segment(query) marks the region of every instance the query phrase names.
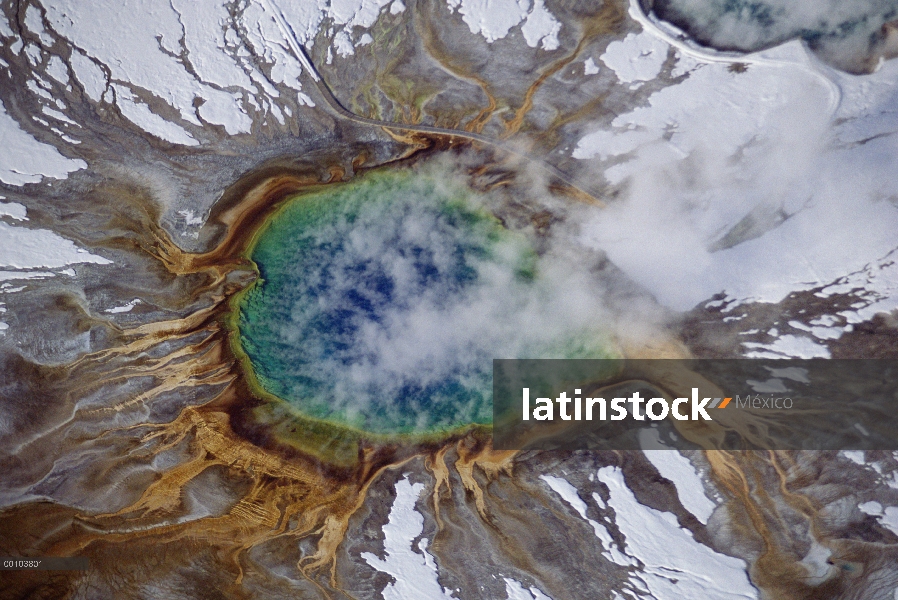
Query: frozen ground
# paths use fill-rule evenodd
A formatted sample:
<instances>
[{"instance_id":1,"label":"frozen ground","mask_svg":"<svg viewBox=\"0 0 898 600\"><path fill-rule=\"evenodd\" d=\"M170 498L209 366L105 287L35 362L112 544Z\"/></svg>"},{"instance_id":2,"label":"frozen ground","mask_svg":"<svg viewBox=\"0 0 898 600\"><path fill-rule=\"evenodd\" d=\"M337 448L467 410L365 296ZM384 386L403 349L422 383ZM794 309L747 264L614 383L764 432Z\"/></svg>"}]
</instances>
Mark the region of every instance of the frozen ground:
<instances>
[{"instance_id":1,"label":"frozen ground","mask_svg":"<svg viewBox=\"0 0 898 600\"><path fill-rule=\"evenodd\" d=\"M586 505L572 485L563 479L550 476L541 476L551 488L583 518L589 522L603 546L614 551L607 553L608 558L621 566L634 567L625 593L640 598L654 598L658 600L673 600L702 597L717 600L744 598L758 598L758 593L749 583L743 561L718 553L694 540L689 532L679 527L675 515L641 505L627 486L620 470L615 467L604 467L598 471L598 480L606 486L610 495L608 504L614 511L614 519L599 523L586 517ZM618 550L609 533L609 528L616 528L624 537L626 546ZM606 503L595 493L592 498L602 509ZM676 452L655 450L669 454ZM689 481L693 485L701 481Z\"/></svg>"},{"instance_id":2,"label":"frozen ground","mask_svg":"<svg viewBox=\"0 0 898 600\"><path fill-rule=\"evenodd\" d=\"M894 266L895 233L898 229L898 190L891 158L897 153L898 116L891 101L898 78L898 63L887 62L874 74L857 76L839 73L819 62L797 40L759 53L734 57L696 49L640 14L634 4L630 13L642 21L645 29L609 46L601 61L626 85L656 78L669 54L673 61L672 75L682 79L650 95L647 103L617 117L610 128L600 128L582 137L573 152L575 159L595 161L610 182L626 189L623 200L587 219L581 234L585 242L608 252L612 260L664 304L675 310L688 310L717 294L725 294L728 311L746 302L778 303L791 293L830 285L821 294L852 290L859 298L858 310L839 313L849 324L898 307ZM772 343L745 345L750 356L829 356L820 339L838 339L841 330L805 329L814 335L785 334Z\"/></svg>"}]
</instances>

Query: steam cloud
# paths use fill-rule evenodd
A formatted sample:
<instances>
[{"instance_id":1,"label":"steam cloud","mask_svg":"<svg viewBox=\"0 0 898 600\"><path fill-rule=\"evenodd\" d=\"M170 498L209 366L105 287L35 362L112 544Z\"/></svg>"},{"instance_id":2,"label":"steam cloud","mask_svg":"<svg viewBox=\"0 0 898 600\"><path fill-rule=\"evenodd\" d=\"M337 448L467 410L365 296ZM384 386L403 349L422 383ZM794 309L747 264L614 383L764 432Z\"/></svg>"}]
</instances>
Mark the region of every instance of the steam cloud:
<instances>
[{"instance_id":1,"label":"steam cloud","mask_svg":"<svg viewBox=\"0 0 898 600\"><path fill-rule=\"evenodd\" d=\"M894 83L898 78L898 66L891 60L876 74L859 76L833 72L815 62L796 41L758 56L746 56L746 72L733 71L726 63L705 63L680 55L672 74L688 77L651 95L645 105L618 116L609 128L589 133L581 139L573 156L594 162L590 167L624 191L608 209L586 211L580 217L583 243L606 251L613 262L652 293L663 304L675 310L687 310L721 292L736 301L778 302L791 292L825 285L885 258L896 246L898 185L894 176L895 136Z\"/></svg>"}]
</instances>

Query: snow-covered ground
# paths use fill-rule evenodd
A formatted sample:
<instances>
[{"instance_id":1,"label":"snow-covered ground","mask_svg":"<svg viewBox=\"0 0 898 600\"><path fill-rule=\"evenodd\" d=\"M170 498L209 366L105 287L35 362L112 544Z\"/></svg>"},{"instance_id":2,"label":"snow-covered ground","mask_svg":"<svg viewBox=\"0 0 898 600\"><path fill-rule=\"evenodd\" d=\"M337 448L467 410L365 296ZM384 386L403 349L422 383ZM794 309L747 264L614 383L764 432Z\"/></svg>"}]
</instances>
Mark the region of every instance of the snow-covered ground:
<instances>
[{"instance_id":1,"label":"snow-covered ground","mask_svg":"<svg viewBox=\"0 0 898 600\"><path fill-rule=\"evenodd\" d=\"M589 523L603 548L602 555L613 563L624 566L633 566L637 564L632 558L623 553L609 533L607 526L587 517L587 505L579 496L575 487L563 478L545 475L539 477L547 483L549 487L574 509L580 517ZM601 499L596 493L593 498L600 506L605 507Z\"/></svg>"},{"instance_id":2,"label":"snow-covered ground","mask_svg":"<svg viewBox=\"0 0 898 600\"><path fill-rule=\"evenodd\" d=\"M692 463L678 451L668 448L662 443L656 430L643 430L640 434L640 444L646 457L662 476L674 483L676 487L679 499L684 508L694 515L702 524L706 524L717 505L706 496L704 489L704 483Z\"/></svg>"},{"instance_id":3,"label":"snow-covered ground","mask_svg":"<svg viewBox=\"0 0 898 600\"><path fill-rule=\"evenodd\" d=\"M521 583L509 578L503 578L506 584L506 588L507 600L551 600L544 594L536 587L525 588Z\"/></svg>"},{"instance_id":4,"label":"snow-covered ground","mask_svg":"<svg viewBox=\"0 0 898 600\"><path fill-rule=\"evenodd\" d=\"M45 177L59 179L64 179L70 173L87 167L87 163L79 159L71 159L64 156L53 146L40 142L23 130L15 120L6 111L4 106L0 102L0 138L7 150L0 152L0 181L7 184L20 186L29 183L39 182Z\"/></svg>"},{"instance_id":5,"label":"snow-covered ground","mask_svg":"<svg viewBox=\"0 0 898 600\"><path fill-rule=\"evenodd\" d=\"M439 584L437 567L433 557L427 550L429 540L422 537L415 546L414 541L423 532L424 518L414 507L424 489L424 485L419 483L413 484L405 477L397 482L395 487L396 497L389 514L389 522L383 527L385 560L366 552L360 555L370 566L395 578L383 591L384 600L460 598L459 591L446 590ZM514 579L503 577L506 587L506 593L509 600L549 600L548 596L536 587L526 587Z\"/></svg>"},{"instance_id":6,"label":"snow-covered ground","mask_svg":"<svg viewBox=\"0 0 898 600\"><path fill-rule=\"evenodd\" d=\"M329 61L354 55L356 48L374 41L367 31L383 13L398 14L406 9L401 0L346 0L330 3L313 0L239 0L236 4L222 0L174 0L169 3L150 3L139 0L77 2L73 0L57 0L36 5L28 5L23 26L39 37L42 47L21 41L4 18L0 18L0 41L10 46L16 54L25 53L36 68L28 85L45 103L43 113L74 126L62 112L65 106L41 71L70 89L77 84L92 101L114 105L125 118L155 137L177 145L194 146L202 144L191 127L220 126L230 135L251 133L254 119L268 115L282 124L291 110L271 81L293 89L297 103L313 106L300 81L304 70L300 59L285 39L294 37L310 50L326 22L333 41L327 52ZM517 26L529 46L549 51L558 49L561 24L540 0L447 0L446 10L459 12L474 34L481 34L490 42L506 37ZM41 176L60 177L87 165L81 160L64 158L55 149L30 138L5 113L0 115L0 133L28 152L0 157L0 180L17 185L39 181ZM58 35L75 47L69 62L74 81L60 58L47 52ZM54 126L61 139L75 146L80 142ZM262 70L247 50L262 58L266 68ZM291 36L285 36L282 24L289 28Z\"/></svg>"},{"instance_id":7,"label":"snow-covered ground","mask_svg":"<svg viewBox=\"0 0 898 600\"><path fill-rule=\"evenodd\" d=\"M0 294L14 293L22 290L26 286L10 283L19 280L40 280L59 275L75 276L76 272L68 266L75 264L93 263L101 265L112 264L110 260L87 251L52 231L44 229L31 229L26 227L10 225L1 219L5 215L17 221L28 221L25 208L18 203L0 203L0 270ZM0 335L4 335L10 326L5 322L0 322ZM6 312L5 304L0 302L0 314Z\"/></svg>"},{"instance_id":8,"label":"snow-covered ground","mask_svg":"<svg viewBox=\"0 0 898 600\"><path fill-rule=\"evenodd\" d=\"M304 68L287 45L275 19L274 4L248 0L232 3L221 0L176 0L170 3L150 3L137 0L81 2L62 0L43 3L45 22L37 5L28 6L24 25L39 37L44 48L20 41L4 18L0 18L0 41L10 45L16 54L25 53L36 68L29 86L46 102L44 112L62 121L65 102L54 95L41 70L70 89L74 82L93 101L116 106L123 116L148 133L173 144L192 146L201 144L189 127L220 126L230 135L251 133L254 118L269 115L282 124L291 111L270 81L293 88L298 104L314 105L299 83ZM350 0L331 4L307 0L276 4L300 42L310 47L326 18L335 32L333 48L342 58L354 54L354 47L373 41L364 29L371 27L384 10L396 11L402 5L384 0ZM86 166L82 161L69 161L33 141L15 139L18 146L31 147L32 158L0 159L0 180L18 185L39 180L41 175L56 177ZM68 71L59 58L46 53L57 35L75 46L69 63L75 80L70 82ZM24 136L14 130L16 125L5 114L0 116L0 124L5 136ZM248 47L264 61L267 72L263 72L248 51ZM61 137L73 145L79 142L59 131Z\"/></svg>"},{"instance_id":9,"label":"snow-covered ground","mask_svg":"<svg viewBox=\"0 0 898 600\"><path fill-rule=\"evenodd\" d=\"M710 600L729 600L758 598L758 593L748 580L746 563L742 560L718 553L695 540L690 532L680 527L675 516L640 504L626 484L620 469L616 467L602 467L596 477L607 486L610 494L608 505L614 512L614 519L600 523L586 517L586 503L581 499L573 485L559 477L547 476L541 477L558 495L592 526L607 558L620 566L634 567L625 593L636 598L651 598L657 600L679 600L683 598L706 598ZM625 547L618 550L607 530L614 527L625 537ZM599 508L604 508L605 504L597 493L592 496ZM694 485L681 479L680 484Z\"/></svg>"},{"instance_id":10,"label":"snow-covered ground","mask_svg":"<svg viewBox=\"0 0 898 600\"><path fill-rule=\"evenodd\" d=\"M362 553L362 558L371 566L394 577L395 581L388 584L383 592L384 600L402 600L408 598L453 598L452 594L441 586L437 578L438 573L433 557L427 551L428 539L422 538L415 549L412 542L423 532L424 518L414 507L424 488L423 484L409 482L407 478L402 478L395 486L396 498L390 511L388 523L383 527L385 560L371 553Z\"/></svg>"},{"instance_id":11,"label":"snow-covered ground","mask_svg":"<svg viewBox=\"0 0 898 600\"><path fill-rule=\"evenodd\" d=\"M866 514L875 516L881 525L896 535L898 535L898 507L890 506L884 507L878 502L872 501L859 504L858 508Z\"/></svg>"},{"instance_id":12,"label":"snow-covered ground","mask_svg":"<svg viewBox=\"0 0 898 600\"><path fill-rule=\"evenodd\" d=\"M131 311L135 306L141 303L141 299L135 298L127 303L107 309L104 312L112 314L126 313Z\"/></svg>"},{"instance_id":13,"label":"snow-covered ground","mask_svg":"<svg viewBox=\"0 0 898 600\"><path fill-rule=\"evenodd\" d=\"M0 222L0 267L9 267L17 269L47 268L51 269L79 263L111 264L112 261L90 253L78 247L72 242L49 230L16 227Z\"/></svg>"},{"instance_id":14,"label":"snow-covered ground","mask_svg":"<svg viewBox=\"0 0 898 600\"><path fill-rule=\"evenodd\" d=\"M649 95L646 103L618 116L608 128L599 128L583 136L572 153L575 158L594 161L610 183L625 185L624 199L590 216L581 230L584 243L606 250L612 260L664 304L676 310L688 310L716 294L724 292L730 310L745 302L778 302L794 291L807 290L834 282L824 293L862 290L858 307L835 316L839 330L796 326L770 344L746 343L747 351L758 356L829 356L821 340L838 338L846 325L870 318L875 312L898 308L898 271L895 267L898 225L898 180L894 176L894 158L898 153L898 112L892 100L898 79L898 61L885 62L875 74L856 76L836 72L822 64L797 41L749 56L734 57L697 49L643 16L634 3L630 14L643 22L644 29L610 45L600 61L616 74L621 83L637 86L658 76L669 52L676 58L671 76L684 78Z\"/></svg>"},{"instance_id":15,"label":"snow-covered ground","mask_svg":"<svg viewBox=\"0 0 898 600\"><path fill-rule=\"evenodd\" d=\"M473 34L479 33L490 43L506 37L513 28L523 23L520 30L529 46L551 51L559 47L558 35L562 25L547 8L542 0L447 0L448 6L453 11L457 9Z\"/></svg>"},{"instance_id":16,"label":"snow-covered ground","mask_svg":"<svg viewBox=\"0 0 898 600\"><path fill-rule=\"evenodd\" d=\"M658 600L676 600L684 598L706 598L711 600L759 598L758 591L749 583L746 563L742 560L718 553L696 541L688 531L680 527L674 515L641 505L625 483L622 472L616 467L604 467L598 471L597 479L608 487L610 495L609 505L616 511L615 524L626 539L626 552L640 561L643 570L632 575L631 580L639 593ZM640 590L639 581L645 585Z\"/></svg>"},{"instance_id":17,"label":"snow-covered ground","mask_svg":"<svg viewBox=\"0 0 898 600\"><path fill-rule=\"evenodd\" d=\"M19 203L11 202L3 203L5 202L0 202L0 217L7 216L19 221L27 219L25 206ZM1 200L4 197L0 197Z\"/></svg>"},{"instance_id":18,"label":"snow-covered ground","mask_svg":"<svg viewBox=\"0 0 898 600\"><path fill-rule=\"evenodd\" d=\"M728 311L746 302L779 302L791 292L825 286L817 296L852 293L859 299L851 308L804 323L795 320L768 332L774 342L744 342L747 357L830 356L825 344L881 311L898 309L898 183L894 167L898 149L898 107L894 102L898 61L886 62L878 72L860 77L838 73L818 62L798 41L740 58L697 49L641 14L634 1L631 13L644 27L609 44L600 58L579 58L585 76L613 74L626 89L636 92L663 76L669 82L615 119L609 127L587 131L572 150L573 158L592 162L610 183L624 187L623 199L588 215L581 232L583 243L600 249L661 302L675 310L687 310L721 292ZM138 0L58 0L26 5L21 24L41 42L23 41L0 16L0 41L32 66L27 85L41 104L32 119L60 138L56 147L37 139L12 117L14 105L0 105L0 137L9 150L0 154L0 182L12 187L63 179L89 165L78 155L78 125L67 113L67 100L57 89L79 90L91 101L118 113L152 137L181 146L202 146L204 128L219 128L229 135L251 134L261 115L283 124L291 114L282 86L288 88L292 101L312 107L301 80L307 73L284 33L285 26L309 49L326 22L329 60L344 60L374 40L368 30L383 14L401 15L407 8L401 0L173 0L156 4ZM543 475L541 481L591 527L606 559L631 570L629 596L641 598L756 598L743 561L711 550L678 525L675 515L639 504L617 467L603 467L596 475L611 494L607 504L599 494L581 497L576 487L561 477ZM425 486L401 478L384 532L384 559L365 552L366 564L395 578L384 591L385 598L451 598L457 594L442 587L417 504ZM24 204L0 201L0 293L12 293L35 281L77 274L71 265L112 263L48 229L32 228ZM447 0L443 6L489 43L520 34L528 47L551 53L559 48L562 25L542 0ZM648 439L644 455L660 474L674 484L682 507L706 525L717 506L691 460ZM898 508L869 500L857 508L898 535ZM540 600L548 597L540 590L503 576L509 599ZM809 571L824 567L827 549L815 545L808 554ZM62 37L75 47L67 63L49 51ZM178 212L188 227L202 226L205 217L185 209ZM141 302L138 298L106 309L107 314L127 313ZM614 518L589 518L591 504L614 512ZM844 458L866 466L864 453L845 452ZM615 543L612 531L623 534L624 544ZM898 487L894 474L887 485Z\"/></svg>"}]
</instances>

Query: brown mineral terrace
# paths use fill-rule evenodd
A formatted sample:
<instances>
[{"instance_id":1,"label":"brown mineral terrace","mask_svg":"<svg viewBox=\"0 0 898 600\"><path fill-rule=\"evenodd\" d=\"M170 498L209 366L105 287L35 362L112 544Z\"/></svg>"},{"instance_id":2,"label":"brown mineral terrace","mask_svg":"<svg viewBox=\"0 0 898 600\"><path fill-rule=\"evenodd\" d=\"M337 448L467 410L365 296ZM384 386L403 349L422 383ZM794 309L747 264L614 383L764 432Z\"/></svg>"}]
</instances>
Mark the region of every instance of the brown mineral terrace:
<instances>
[{"instance_id":1,"label":"brown mineral terrace","mask_svg":"<svg viewBox=\"0 0 898 600\"><path fill-rule=\"evenodd\" d=\"M496 148L509 155L523 160L570 187L574 195L598 205L605 205L604 201L600 200L586 183L572 177L546 161L535 158L524 152L513 147L508 141L497 139L471 131L416 124L408 124L374 119L355 114L344 107L325 80L318 71L307 53L284 18L282 13L273 0L264 0L265 4L269 7L286 41L297 58L301 63L332 111L342 117L356 123L383 128L392 135L389 130L395 130L428 135L446 137L451 145L458 139L481 143ZM532 103L532 90L525 101L524 112ZM515 119L519 128L523 112ZM541 77L548 77L555 70L550 70ZM567 63L563 62L557 65L555 71ZM571 60L576 56L576 52L571 56Z\"/></svg>"}]
</instances>

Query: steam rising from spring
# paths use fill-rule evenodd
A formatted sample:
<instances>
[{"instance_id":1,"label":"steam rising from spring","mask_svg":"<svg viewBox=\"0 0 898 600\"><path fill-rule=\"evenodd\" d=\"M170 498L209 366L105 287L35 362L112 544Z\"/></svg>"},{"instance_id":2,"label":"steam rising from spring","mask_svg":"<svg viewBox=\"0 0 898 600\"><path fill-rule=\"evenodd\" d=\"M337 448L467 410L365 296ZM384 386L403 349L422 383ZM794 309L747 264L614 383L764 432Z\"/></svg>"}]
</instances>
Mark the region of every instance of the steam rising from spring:
<instances>
[{"instance_id":1,"label":"steam rising from spring","mask_svg":"<svg viewBox=\"0 0 898 600\"><path fill-rule=\"evenodd\" d=\"M400 432L442 429L470 423L488 423L491 418L491 371L493 358L578 358L606 356L608 341L602 333L601 295L597 280L569 257L550 252L536 253L532 234L507 229L484 208L484 199L432 170L425 172L369 175L355 184L293 201L273 218L252 252L263 279L244 298L240 324L243 346L263 387L311 416L344 422L373 431Z\"/></svg>"}]
</instances>

